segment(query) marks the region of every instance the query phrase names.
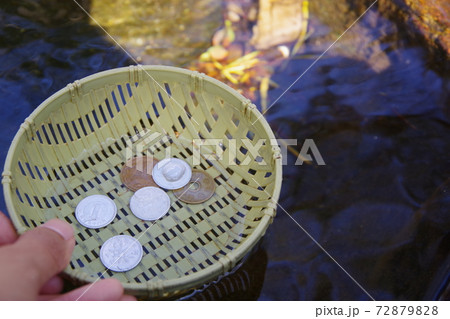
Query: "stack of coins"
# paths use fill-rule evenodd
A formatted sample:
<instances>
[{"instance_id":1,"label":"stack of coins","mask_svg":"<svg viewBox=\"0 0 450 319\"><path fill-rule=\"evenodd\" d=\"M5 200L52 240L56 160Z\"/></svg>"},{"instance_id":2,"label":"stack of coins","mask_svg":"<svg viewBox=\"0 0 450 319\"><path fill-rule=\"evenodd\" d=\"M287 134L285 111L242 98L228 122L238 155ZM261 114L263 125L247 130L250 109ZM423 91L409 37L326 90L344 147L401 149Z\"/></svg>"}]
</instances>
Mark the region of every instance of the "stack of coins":
<instances>
[{"instance_id":1,"label":"stack of coins","mask_svg":"<svg viewBox=\"0 0 450 319\"><path fill-rule=\"evenodd\" d=\"M179 159L173 158L169 158L163 160L155 165L153 172L153 177L156 184L162 188L170 190L178 189L184 187L190 180L192 175L192 171L189 164Z\"/></svg>"},{"instance_id":2,"label":"stack of coins","mask_svg":"<svg viewBox=\"0 0 450 319\"><path fill-rule=\"evenodd\" d=\"M163 189L174 190L174 194L179 200L191 204L199 204L211 198L215 191L215 186L213 178L205 172L200 170L192 170L188 163L176 158L170 158L160 161L149 156L144 156L133 158L126 162L121 171L120 176L124 185L134 193L130 200L130 209L138 219L152 221L157 220L164 216L169 211L171 204L170 197ZM119 235L110 238L102 246L100 250L100 259L106 268L118 272L124 272L132 269L140 263L143 255L143 249L139 241L129 235ZM95 229L105 227L113 221L117 213L117 208L113 200L104 195L92 195L83 199L76 207L75 216L82 226Z\"/></svg>"}]
</instances>

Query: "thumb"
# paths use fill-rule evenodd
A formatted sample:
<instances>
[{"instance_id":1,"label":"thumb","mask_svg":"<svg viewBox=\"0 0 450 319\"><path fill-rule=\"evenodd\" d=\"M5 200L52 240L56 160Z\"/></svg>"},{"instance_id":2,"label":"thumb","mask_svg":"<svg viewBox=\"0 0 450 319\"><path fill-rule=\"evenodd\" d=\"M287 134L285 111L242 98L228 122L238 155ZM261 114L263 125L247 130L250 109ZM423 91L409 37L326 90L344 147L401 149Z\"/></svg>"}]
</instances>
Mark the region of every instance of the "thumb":
<instances>
[{"instance_id":1,"label":"thumb","mask_svg":"<svg viewBox=\"0 0 450 319\"><path fill-rule=\"evenodd\" d=\"M36 299L41 287L51 278L63 270L68 264L75 245L74 234L73 228L67 223L61 220L53 219L38 227L25 233L13 244L5 246L0 249L0 281L3 287L8 287L6 293L0 286L0 299L19 300L32 300Z\"/></svg>"}]
</instances>

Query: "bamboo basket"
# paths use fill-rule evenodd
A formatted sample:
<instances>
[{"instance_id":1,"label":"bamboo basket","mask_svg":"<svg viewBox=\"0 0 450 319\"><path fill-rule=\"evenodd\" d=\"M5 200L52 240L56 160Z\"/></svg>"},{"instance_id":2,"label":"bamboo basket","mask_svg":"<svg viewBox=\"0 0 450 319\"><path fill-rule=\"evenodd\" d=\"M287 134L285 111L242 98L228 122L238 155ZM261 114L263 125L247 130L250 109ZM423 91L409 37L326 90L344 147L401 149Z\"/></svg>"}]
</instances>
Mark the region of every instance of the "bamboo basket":
<instances>
[{"instance_id":1,"label":"bamboo basket","mask_svg":"<svg viewBox=\"0 0 450 319\"><path fill-rule=\"evenodd\" d=\"M75 285L91 283L101 278L115 277L122 282L127 292L143 299L169 298L191 291L227 273L249 252L261 238L275 215L282 182L281 157L279 147L268 124L251 102L221 82L194 71L164 66L132 66L101 72L70 84L47 99L24 121L14 139L7 155L2 181L7 208L18 233L22 233L52 218L59 218L71 224L75 231L76 246L69 265L63 272ZM160 160L169 155L187 161L192 167L206 171L215 179L216 193L205 203L192 205L181 202L169 191L172 204L168 214L153 223L136 218L130 211L129 201L133 193L122 184L119 174L124 163L132 157L149 154ZM132 270L122 273L112 272L104 267L99 258L100 247L108 238L120 234L133 236L143 245L144 255L140 264ZM116 219L103 229L88 229L78 223L74 214L77 204L85 197L94 194L106 194L116 203L118 210Z\"/></svg>"}]
</instances>

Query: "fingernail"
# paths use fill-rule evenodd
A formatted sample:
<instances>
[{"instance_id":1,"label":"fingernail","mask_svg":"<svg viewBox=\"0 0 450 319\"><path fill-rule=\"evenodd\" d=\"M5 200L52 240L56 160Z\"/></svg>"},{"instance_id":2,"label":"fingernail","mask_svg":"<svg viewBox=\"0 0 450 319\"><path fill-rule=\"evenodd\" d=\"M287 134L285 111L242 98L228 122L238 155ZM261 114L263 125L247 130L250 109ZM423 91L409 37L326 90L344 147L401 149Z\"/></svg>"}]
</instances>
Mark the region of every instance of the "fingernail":
<instances>
[{"instance_id":1,"label":"fingernail","mask_svg":"<svg viewBox=\"0 0 450 319\"><path fill-rule=\"evenodd\" d=\"M56 232L66 240L71 239L74 235L74 231L71 225L61 220L57 219L53 219L48 221L39 227L49 228L47 229L49 229Z\"/></svg>"}]
</instances>

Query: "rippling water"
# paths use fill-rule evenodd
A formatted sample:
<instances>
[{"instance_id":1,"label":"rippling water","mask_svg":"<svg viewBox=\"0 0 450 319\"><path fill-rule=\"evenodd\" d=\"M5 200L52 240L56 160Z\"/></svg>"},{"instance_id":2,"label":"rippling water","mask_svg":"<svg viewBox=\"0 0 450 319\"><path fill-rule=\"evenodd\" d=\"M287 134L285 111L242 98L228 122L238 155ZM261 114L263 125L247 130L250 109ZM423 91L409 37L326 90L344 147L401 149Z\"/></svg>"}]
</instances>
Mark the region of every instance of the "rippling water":
<instances>
[{"instance_id":1,"label":"rippling water","mask_svg":"<svg viewBox=\"0 0 450 319\"><path fill-rule=\"evenodd\" d=\"M399 29L372 10L289 90L271 108L265 116L278 136L299 141L293 147L299 150L306 139L313 139L326 165L308 164L295 166L295 156L289 153L284 171L285 177L278 213L250 267L244 265L233 287L233 281L223 283L223 287L203 298L230 298L272 300L367 300L371 298L354 282L358 282L374 299L430 299L438 297L440 287L449 279L450 217L448 213L450 204L450 126L449 81L442 71L446 62L433 60L424 48L407 40ZM70 1L63 4L49 0L41 2L47 5L35 7L28 1L2 1L0 8L0 82L1 117L0 156L3 164L10 142L23 120L46 98L72 81L100 71L132 64L131 59L79 10ZM313 11L310 25L313 31L300 56L276 71L273 79L280 87L269 91L269 104L277 99L315 60L345 28L335 22L329 24L320 14ZM203 46L208 45L203 38L191 42L184 37L181 47L188 47L190 53L169 57L163 51L178 43L177 34L187 35L174 28L166 47L144 51L136 37L123 42L127 49L146 61L164 61L169 64L182 65L194 59ZM214 0L211 4L210 20L206 17L204 37L211 37L220 16L218 2ZM147 45L161 45L161 36L156 35L143 39ZM244 293L230 296L231 286ZM311 237L321 245L334 259L322 251ZM337 262L352 276L354 281L339 267ZM186 25L196 19L191 14ZM5 211L4 200L1 196L1 208ZM201 1L202 5L209 9L207 1Z\"/></svg>"}]
</instances>

